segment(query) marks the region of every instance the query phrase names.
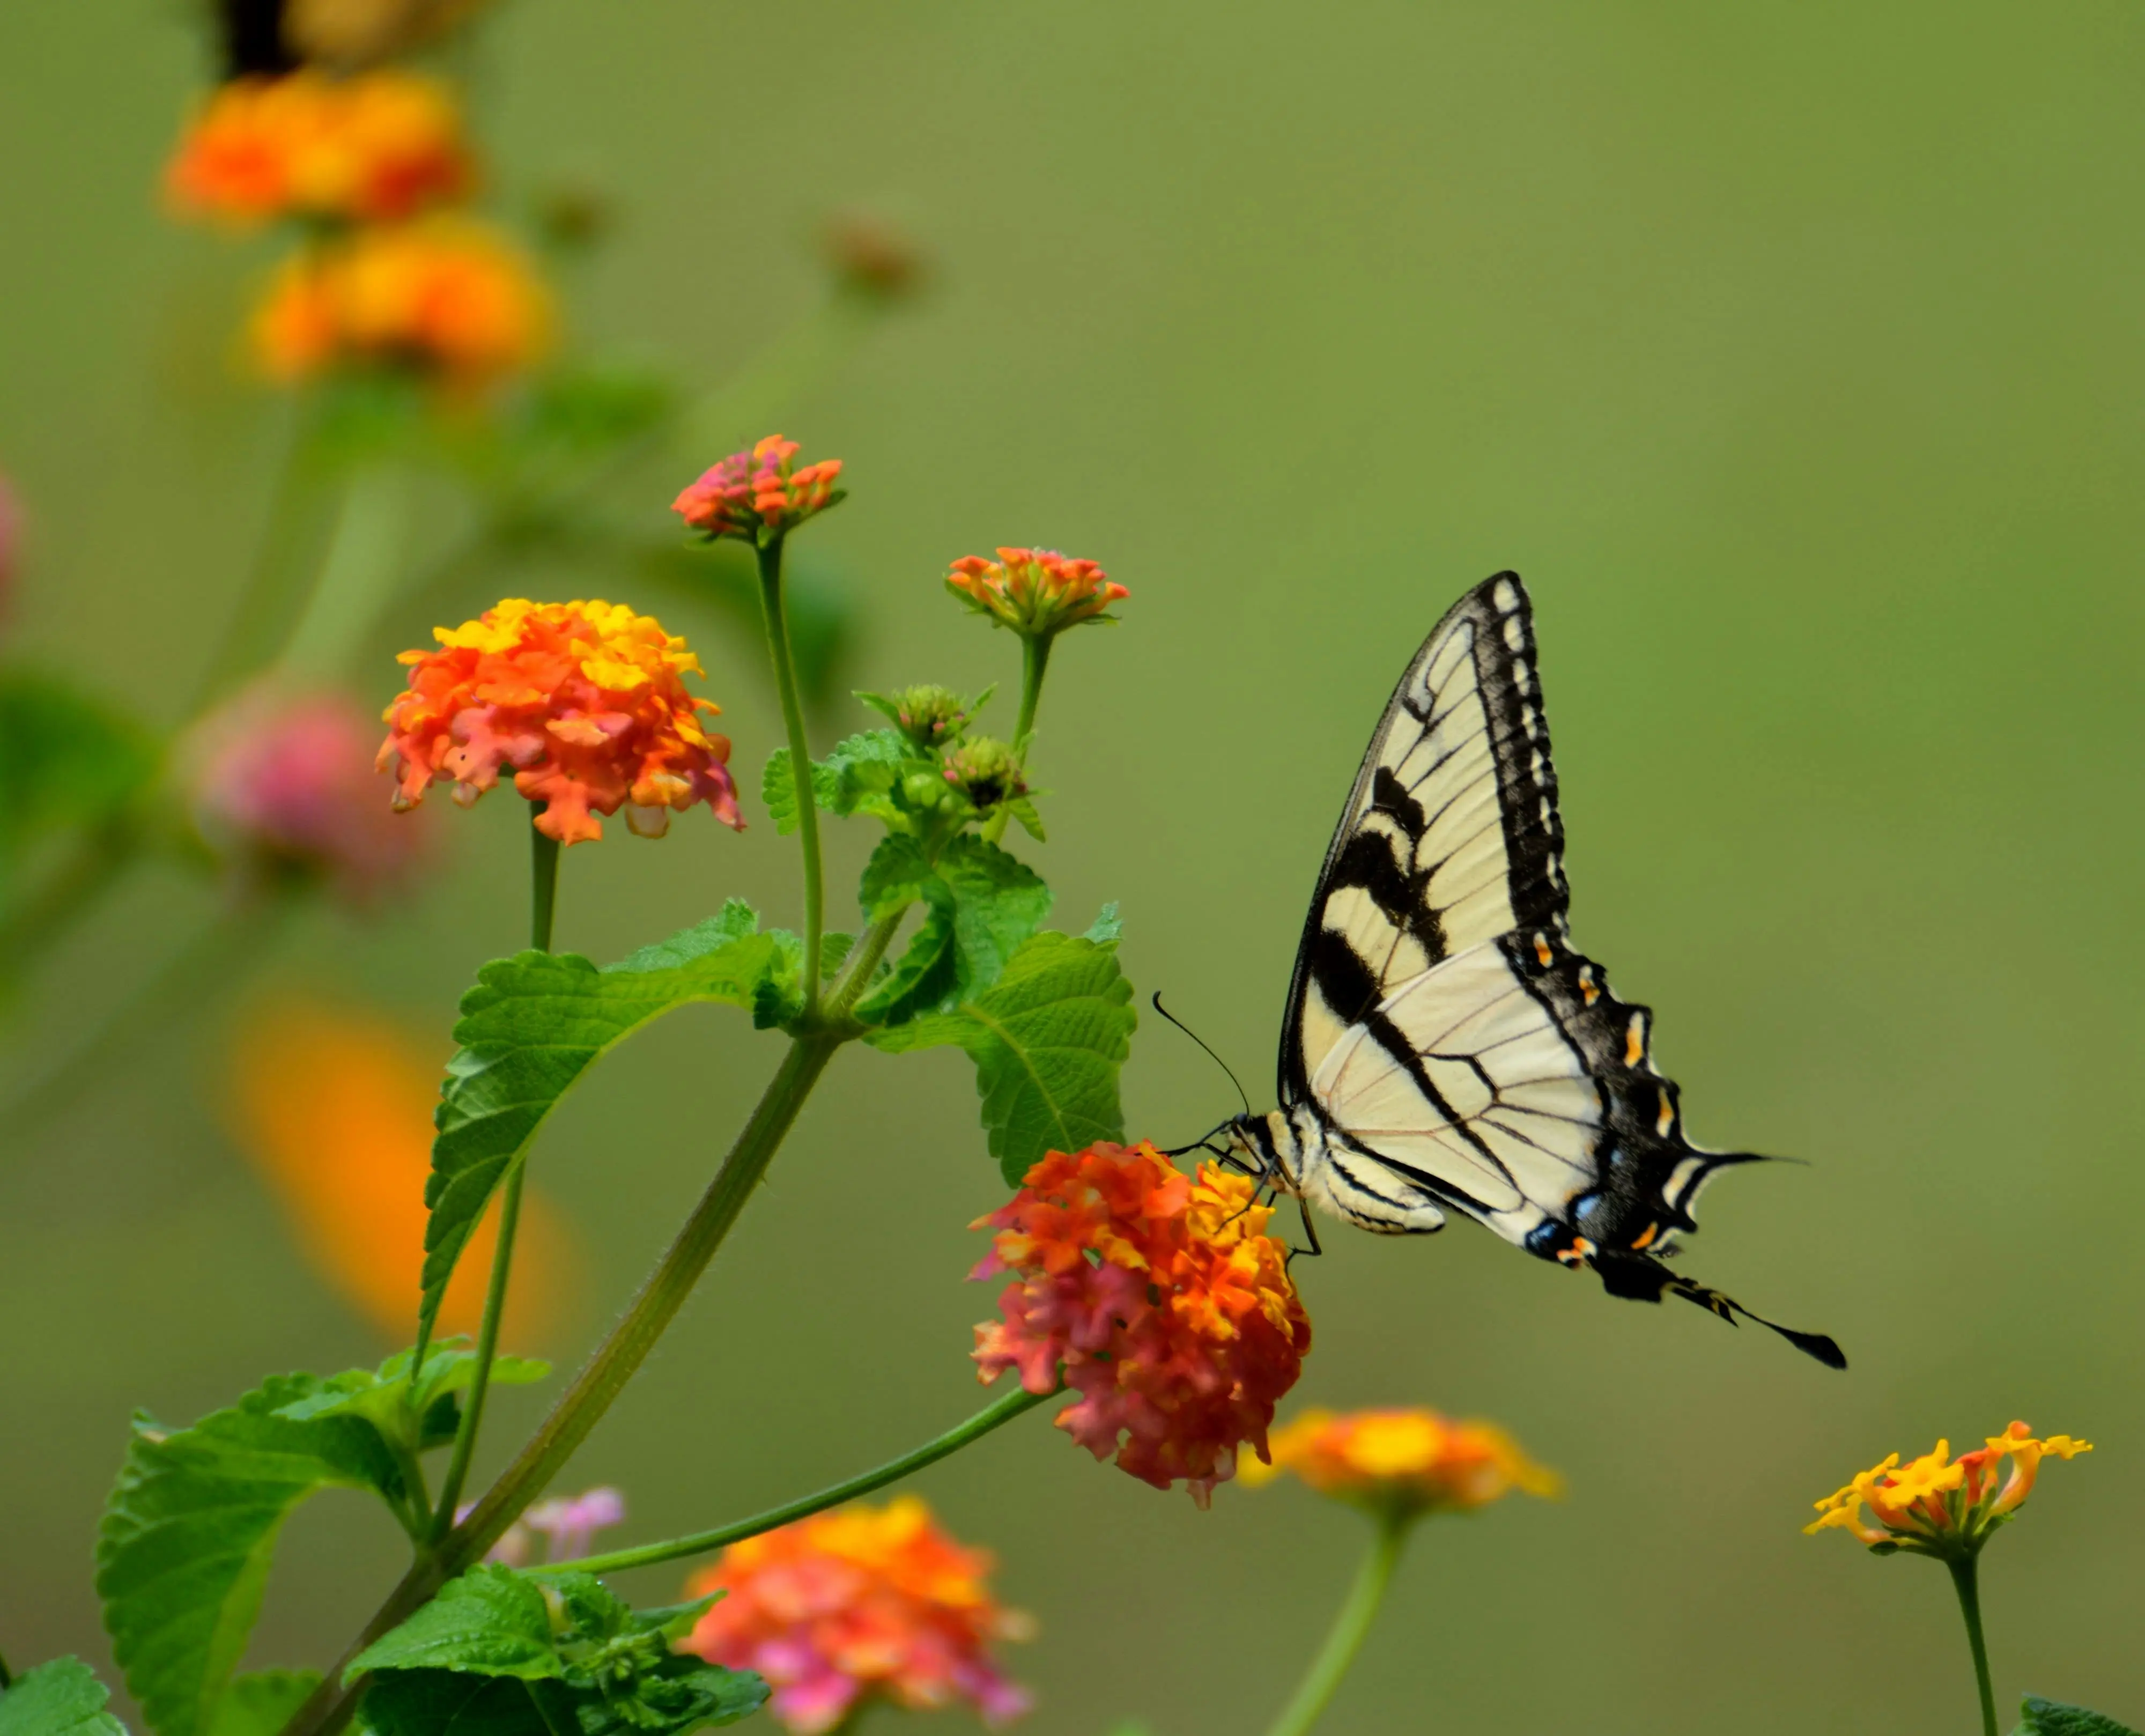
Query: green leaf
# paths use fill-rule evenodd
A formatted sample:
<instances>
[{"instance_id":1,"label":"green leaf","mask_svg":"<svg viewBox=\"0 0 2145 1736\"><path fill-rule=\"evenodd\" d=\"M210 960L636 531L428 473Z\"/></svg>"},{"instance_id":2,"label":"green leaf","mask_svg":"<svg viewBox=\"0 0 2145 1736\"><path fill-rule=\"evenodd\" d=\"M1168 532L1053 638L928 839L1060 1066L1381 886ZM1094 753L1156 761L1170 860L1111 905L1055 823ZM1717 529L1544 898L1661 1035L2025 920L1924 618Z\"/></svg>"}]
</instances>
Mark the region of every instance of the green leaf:
<instances>
[{"instance_id":1,"label":"green leaf","mask_svg":"<svg viewBox=\"0 0 2145 1736\"><path fill-rule=\"evenodd\" d=\"M62 1657L27 1671L0 1696L0 1736L126 1736L123 1725L105 1709L109 1693L88 1665L74 1657Z\"/></svg>"},{"instance_id":2,"label":"green leaf","mask_svg":"<svg viewBox=\"0 0 2145 1736\"><path fill-rule=\"evenodd\" d=\"M821 812L837 816L850 814L892 789L906 768L920 763L898 730L873 730L845 739L813 767L814 799ZM795 831L799 823L794 783L788 748L774 749L763 774L762 797L779 833L787 835Z\"/></svg>"},{"instance_id":3,"label":"green leaf","mask_svg":"<svg viewBox=\"0 0 2145 1736\"><path fill-rule=\"evenodd\" d=\"M858 896L866 922L876 923L923 898L925 884L933 878L935 873L919 842L912 836L891 833L878 844L860 877Z\"/></svg>"},{"instance_id":4,"label":"green leaf","mask_svg":"<svg viewBox=\"0 0 2145 1736\"><path fill-rule=\"evenodd\" d=\"M436 1597L404 1623L361 1652L344 1673L346 1684L360 1674L382 1669L447 1669L540 1680L560 1675L563 1664L554 1644L550 1609L538 1581L499 1565L480 1564L444 1586Z\"/></svg>"},{"instance_id":5,"label":"green leaf","mask_svg":"<svg viewBox=\"0 0 2145 1736\"><path fill-rule=\"evenodd\" d=\"M858 1017L868 1024L891 1027L932 1011L945 1011L984 992L998 979L1013 951L1033 933L1049 911L1053 894L1033 871L995 845L963 833L948 841L934 867L914 840L896 833L883 840L864 870L858 898L874 920L898 913L905 904L921 899L930 907L900 961L857 1008Z\"/></svg>"},{"instance_id":6,"label":"green leaf","mask_svg":"<svg viewBox=\"0 0 2145 1736\"><path fill-rule=\"evenodd\" d=\"M1006 807L1012 816L1033 839L1038 842L1047 841L1047 833L1034 801L1030 795L1021 795L1007 803Z\"/></svg>"},{"instance_id":7,"label":"green leaf","mask_svg":"<svg viewBox=\"0 0 2145 1736\"><path fill-rule=\"evenodd\" d=\"M390 1443L415 1453L451 1441L460 1418L452 1395L473 1382L478 1358L467 1339L456 1339L436 1344L428 1353L421 1380L411 1379L411 1350L397 1351L375 1370L353 1370L326 1379L315 1394L279 1408L276 1415L299 1420L338 1415L358 1415L371 1423ZM549 1377L551 1365L543 1360L500 1355L495 1357L490 1377L494 1385L530 1384Z\"/></svg>"},{"instance_id":8,"label":"green leaf","mask_svg":"<svg viewBox=\"0 0 2145 1736\"><path fill-rule=\"evenodd\" d=\"M1122 938L1122 926L1119 913L1119 904L1111 900L1102 907L1095 921L1086 932L1083 938L1101 945L1114 945Z\"/></svg>"},{"instance_id":9,"label":"green leaf","mask_svg":"<svg viewBox=\"0 0 2145 1736\"><path fill-rule=\"evenodd\" d=\"M764 986L794 973L794 963L774 935L759 933L751 907L732 899L721 913L600 971L580 955L527 952L487 964L463 999L455 1037L462 1047L449 1064L439 1107L426 1201L429 1212L419 1330L420 1344L427 1342L455 1266L493 1193L513 1164L520 1161L546 1117L592 1064L617 1042L663 1014L696 1001L758 1007Z\"/></svg>"},{"instance_id":10,"label":"green leaf","mask_svg":"<svg viewBox=\"0 0 2145 1736\"><path fill-rule=\"evenodd\" d=\"M958 995L960 963L956 943L956 917L950 891L934 877L924 884L929 902L922 921L902 956L884 978L855 1007L856 1017L866 1023L885 1027L901 1025L928 1010L942 1006Z\"/></svg>"},{"instance_id":11,"label":"green leaf","mask_svg":"<svg viewBox=\"0 0 2145 1736\"><path fill-rule=\"evenodd\" d=\"M2138 1733L2102 1714L2029 1695L2022 1702L2023 1721L2013 1736L2138 1736Z\"/></svg>"},{"instance_id":12,"label":"green leaf","mask_svg":"<svg viewBox=\"0 0 2145 1736\"><path fill-rule=\"evenodd\" d=\"M212 1729L212 1736L276 1736L322 1679L318 1672L311 1670L272 1670L237 1677L231 1681L220 1705Z\"/></svg>"},{"instance_id":13,"label":"green leaf","mask_svg":"<svg viewBox=\"0 0 2145 1736\"><path fill-rule=\"evenodd\" d=\"M1048 1150L1077 1151L1097 1140L1122 1138L1124 1124L1117 1084L1137 1022L1131 992L1110 945L1046 931L1022 943L993 987L952 1010L867 1033L866 1041L889 1053L957 1043L974 1060L988 1149L1013 1186Z\"/></svg>"},{"instance_id":14,"label":"green leaf","mask_svg":"<svg viewBox=\"0 0 2145 1736\"><path fill-rule=\"evenodd\" d=\"M327 1384L308 1374L273 1377L232 1406L175 1431L137 1415L133 1438L99 1530L97 1584L116 1657L131 1690L160 1736L212 1736L223 1695L257 1614L273 1549L282 1525L298 1504L322 1488L370 1488L396 1505L406 1497L396 1456L370 1421L351 1415L295 1420L276 1413L321 1393Z\"/></svg>"},{"instance_id":15,"label":"green leaf","mask_svg":"<svg viewBox=\"0 0 2145 1736\"><path fill-rule=\"evenodd\" d=\"M158 770L161 754L147 729L57 677L27 668L0 669L0 867L11 865L40 837L63 828L95 825L112 818L147 786Z\"/></svg>"},{"instance_id":16,"label":"green leaf","mask_svg":"<svg viewBox=\"0 0 2145 1736\"><path fill-rule=\"evenodd\" d=\"M445 1730L481 1730L492 1736L544 1729L603 1736L612 1731L678 1732L735 1721L759 1708L769 1691L757 1675L722 1669L673 1649L714 1599L635 1613L594 1576L573 1572L529 1575L489 1564L450 1583L435 1600L356 1659L345 1679L376 1673L363 1709L379 1736L437 1736ZM468 1692L470 1678L515 1680L522 1696Z\"/></svg>"},{"instance_id":17,"label":"green leaf","mask_svg":"<svg viewBox=\"0 0 2145 1736\"><path fill-rule=\"evenodd\" d=\"M942 853L937 872L953 893L957 942L959 948L959 993L972 997L998 981L1013 951L1036 933L1050 910L1053 893L1036 873L996 845L963 833L951 840Z\"/></svg>"}]
</instances>

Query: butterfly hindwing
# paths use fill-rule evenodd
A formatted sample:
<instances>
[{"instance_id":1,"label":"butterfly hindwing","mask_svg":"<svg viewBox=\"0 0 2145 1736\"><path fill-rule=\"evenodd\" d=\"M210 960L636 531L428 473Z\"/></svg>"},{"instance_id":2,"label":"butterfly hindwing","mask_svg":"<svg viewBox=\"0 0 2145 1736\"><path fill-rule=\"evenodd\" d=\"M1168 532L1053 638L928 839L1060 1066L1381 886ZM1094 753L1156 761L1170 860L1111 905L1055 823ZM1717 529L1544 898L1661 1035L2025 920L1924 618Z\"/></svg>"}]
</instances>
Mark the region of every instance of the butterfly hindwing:
<instances>
[{"instance_id":1,"label":"butterfly hindwing","mask_svg":"<svg viewBox=\"0 0 2145 1736\"><path fill-rule=\"evenodd\" d=\"M1401 983L1474 945L1519 928L1550 927L1561 933L1568 898L1561 864L1563 838L1546 724L1541 713L1531 607L1519 576L1507 571L1482 583L1458 601L1433 629L1395 689L1375 731L1324 862L1308 914L1285 1018L1280 1084L1284 1100L1301 1099L1333 1045Z\"/></svg>"}]
</instances>

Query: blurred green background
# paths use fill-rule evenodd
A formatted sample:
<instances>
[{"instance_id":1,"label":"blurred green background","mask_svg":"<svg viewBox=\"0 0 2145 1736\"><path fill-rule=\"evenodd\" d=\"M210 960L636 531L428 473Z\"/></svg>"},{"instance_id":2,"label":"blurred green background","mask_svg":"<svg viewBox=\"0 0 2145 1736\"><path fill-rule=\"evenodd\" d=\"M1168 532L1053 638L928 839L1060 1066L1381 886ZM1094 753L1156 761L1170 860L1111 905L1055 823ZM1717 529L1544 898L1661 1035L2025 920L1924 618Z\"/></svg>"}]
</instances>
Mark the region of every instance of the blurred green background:
<instances>
[{"instance_id":1,"label":"blurred green background","mask_svg":"<svg viewBox=\"0 0 2145 1736\"><path fill-rule=\"evenodd\" d=\"M610 191L622 231L571 286L573 328L590 346L719 379L819 294L809 238L827 210L864 201L908 226L934 260L931 292L775 420L849 469L853 500L809 535L862 613L852 685L1015 679L1014 641L960 617L936 581L950 557L1029 540L1099 560L1133 592L1121 628L1064 643L1038 745L1062 925L1122 900L1126 966L1236 1062L1262 1098L1303 900L1363 740L1396 670L1455 594L1506 565L1534 588L1570 843L1576 938L1658 1021L1698 1137L1810 1160L1722 1180L1687 1269L1849 1350L1844 1377L1693 1311L1619 1304L1468 1227L1401 1243L1336 1231L1301 1277L1318 1336L1294 1403L1424 1403L1497 1419L1570 1479L1570 1497L1426 1526L1329 1730L1957 1732L1973 1714L1957 1615L1935 1568L1797 1534L1813 1500L1886 1452L1993 1433L2015 1415L2102 1444L2055 1470L1984 1569L1998 1683L2145 1719L2137 1565L2145 1545L2135 761L2145 454L2145 13L2134 5L1613 3L888 5L512 0L465 57L502 195L573 176ZM206 59L192 16L170 0L0 10L0 457L32 514L14 640L166 722L180 716L261 515L283 410L231 364L228 331L274 247L176 227L157 213L156 176ZM16 1663L65 1649L108 1664L89 1582L90 1542L133 1404L186 1420L279 1368L334 1369L391 1349L315 1277L220 1118L231 1012L205 1001L137 1040L77 1107L0 1151L0 1640ZM846 1056L695 1303L568 1478L625 1487L636 1539L717 1522L879 1460L966 1413L973 1216L1000 1202L962 1061ZM1294 1485L1221 1491L1210 1514L1091 1463L1037 1418L919 1480L953 1530L1000 1553L1003 1592L1042 1623L1008 1662L1040 1694L1033 1736L1095 1736L1132 1714L1165 1736L1259 1729L1303 1667L1351 1569L1360 1525ZM535 1160L589 1247L580 1310L537 1350L572 1362L622 1302L759 1089L775 1050L731 1013L693 1008L620 1053L567 1106ZM284 938L245 998L311 987L387 1008L438 1042L475 964L521 942L520 812L498 800L453 820L450 863L418 902L369 923L316 910ZM790 842L689 817L660 847L615 836L567 859L560 943L606 960L743 895L794 922ZM24 992L7 1037L22 1064L60 1050L202 916L209 894L175 873L145 876ZM254 1658L324 1663L395 1572L396 1540L355 1497L325 1497L293 1524ZM1234 1107L1219 1072L1150 1016L1125 1077L1132 1130L1179 1142ZM749 791L780 728L749 644L722 618L662 604L702 648ZM619 573L531 566L512 590L627 594ZM494 1461L546 1400L500 1394Z\"/></svg>"}]
</instances>

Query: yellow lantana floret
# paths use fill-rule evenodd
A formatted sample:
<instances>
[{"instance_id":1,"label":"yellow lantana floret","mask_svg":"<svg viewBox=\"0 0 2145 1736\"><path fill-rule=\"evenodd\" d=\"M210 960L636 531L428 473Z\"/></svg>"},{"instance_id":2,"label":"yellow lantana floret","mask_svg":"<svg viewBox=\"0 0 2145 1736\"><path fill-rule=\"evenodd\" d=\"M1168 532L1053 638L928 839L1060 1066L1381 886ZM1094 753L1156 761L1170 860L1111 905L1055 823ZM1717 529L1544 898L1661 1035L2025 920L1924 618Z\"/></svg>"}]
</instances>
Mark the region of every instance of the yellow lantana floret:
<instances>
[{"instance_id":1,"label":"yellow lantana floret","mask_svg":"<svg viewBox=\"0 0 2145 1736\"><path fill-rule=\"evenodd\" d=\"M1320 1492L1374 1509L1411 1513L1478 1508L1515 1491L1549 1498L1561 1493L1561 1479L1527 1456L1503 1430L1482 1421L1454 1421L1425 1408L1368 1410L1340 1415L1323 1410L1307 1410L1272 1437L1272 1466L1246 1465L1245 1480L1257 1484L1291 1471Z\"/></svg>"},{"instance_id":2,"label":"yellow lantana floret","mask_svg":"<svg viewBox=\"0 0 2145 1736\"><path fill-rule=\"evenodd\" d=\"M1984 1446L1950 1459L1948 1440L1940 1440L1930 1452L1902 1465L1896 1452L1815 1505L1819 1517L1804 1528L1809 1535L1829 1528L1846 1530L1868 1546L1888 1551L1900 1549L1952 1559L1973 1555L1992 1532L2013 1515L2030 1492L2043 1456L2068 1459L2093 1450L2091 1444L2061 1434L2037 1440L2023 1421L2013 1421L2002 1435L1986 1438Z\"/></svg>"}]
</instances>

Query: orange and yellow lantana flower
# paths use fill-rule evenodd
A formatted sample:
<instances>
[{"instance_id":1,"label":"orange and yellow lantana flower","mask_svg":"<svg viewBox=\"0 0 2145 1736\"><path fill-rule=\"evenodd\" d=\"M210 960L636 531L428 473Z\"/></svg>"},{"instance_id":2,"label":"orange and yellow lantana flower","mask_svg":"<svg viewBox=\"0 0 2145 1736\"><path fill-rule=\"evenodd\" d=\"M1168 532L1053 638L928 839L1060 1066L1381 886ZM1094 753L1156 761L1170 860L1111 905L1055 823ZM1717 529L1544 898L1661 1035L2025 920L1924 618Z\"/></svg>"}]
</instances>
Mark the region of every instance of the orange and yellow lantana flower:
<instances>
[{"instance_id":1,"label":"orange and yellow lantana flower","mask_svg":"<svg viewBox=\"0 0 2145 1736\"><path fill-rule=\"evenodd\" d=\"M1291 1471L1316 1491L1382 1513L1408 1516L1440 1510L1476 1509L1515 1492L1552 1498L1561 1492L1561 1479L1529 1458L1502 1429L1481 1421L1455 1421L1426 1408L1371 1409L1341 1415L1321 1409L1307 1410L1272 1436L1272 1465L1247 1467L1246 1481L1262 1484Z\"/></svg>"},{"instance_id":2,"label":"orange and yellow lantana flower","mask_svg":"<svg viewBox=\"0 0 2145 1736\"><path fill-rule=\"evenodd\" d=\"M1026 1711L1029 1696L1001 1673L988 1650L990 1641L1028 1638L1033 1626L1023 1614L1001 1608L989 1591L990 1555L959 1544L937 1526L923 1501L905 1495L881 1510L860 1505L822 1514L729 1546L715 1565L690 1581L689 1594L725 1594L700 1619L681 1648L727 1667L757 1670L774 1689L769 1711L789 1731L807 1736L835 1729L873 1699L913 1710L938 1709L966 1699L995 1728Z\"/></svg>"},{"instance_id":3,"label":"orange and yellow lantana flower","mask_svg":"<svg viewBox=\"0 0 2145 1736\"><path fill-rule=\"evenodd\" d=\"M1295 1384L1311 1341L1310 1323L1287 1271L1287 1246L1264 1232L1273 1208L1258 1203L1255 1183L1209 1165L1187 1177L1147 1142L1132 1147L1099 1142L1077 1154L1051 1153L1029 1170L1013 1201L972 1226L996 1230L993 1252L971 1274L980 1280L1008 1270L1018 1277L1000 1296L1001 1321L977 1326L974 1359L986 1384L1014 1369L1028 1392L1048 1395L1063 1383L1082 1395L1056 1419L1079 1445L1158 1488L1182 1479L1201 1505L1236 1470L1239 1446L1247 1444L1263 1457L1275 1404Z\"/></svg>"},{"instance_id":4,"label":"orange and yellow lantana flower","mask_svg":"<svg viewBox=\"0 0 2145 1736\"><path fill-rule=\"evenodd\" d=\"M1101 566L1089 560L1071 560L1049 550L1001 547L995 563L974 555L954 561L945 581L950 591L975 611L989 615L995 623L1028 637L1046 637L1087 621L1115 619L1103 612L1113 603L1128 597L1127 587L1109 580Z\"/></svg>"},{"instance_id":5,"label":"orange and yellow lantana flower","mask_svg":"<svg viewBox=\"0 0 2145 1736\"><path fill-rule=\"evenodd\" d=\"M366 229L296 256L281 267L253 319L253 342L262 366L273 377L295 381L341 367L403 367L455 386L477 386L530 364L547 345L552 325L549 297L522 256L492 231L465 219L440 217L408 225Z\"/></svg>"},{"instance_id":6,"label":"orange and yellow lantana flower","mask_svg":"<svg viewBox=\"0 0 2145 1736\"><path fill-rule=\"evenodd\" d=\"M2049 1455L2066 1460L2093 1450L2092 1445L2061 1434L2036 1440L2025 1422L2014 1420L2001 1435L1986 1438L1984 1446L1950 1459L1948 1440L1939 1440L1931 1452L1903 1465L1896 1453L1815 1505L1820 1517L1804 1528L1807 1534L1839 1528L1880 1553L1903 1549L1949 1559L1973 1556L1993 1531L2011 1519L2033 1490L2040 1461Z\"/></svg>"},{"instance_id":7,"label":"orange and yellow lantana flower","mask_svg":"<svg viewBox=\"0 0 2145 1736\"><path fill-rule=\"evenodd\" d=\"M371 223L401 220L433 204L456 201L468 193L475 177L455 105L445 89L429 79L390 70L342 79L305 69L283 77L240 78L217 87L191 122L166 172L172 204L183 211L248 224L289 216Z\"/></svg>"},{"instance_id":8,"label":"orange and yellow lantana flower","mask_svg":"<svg viewBox=\"0 0 2145 1736\"><path fill-rule=\"evenodd\" d=\"M396 805L414 806L433 781L452 783L456 802L469 806L511 767L519 793L545 808L535 823L546 835L569 844L601 837L600 816L628 807L628 826L647 835L661 835L671 813L704 802L723 823L742 830L725 737L703 730L698 715L719 708L685 691L681 677L701 668L683 639L666 634L658 621L601 600L541 604L512 598L456 628L434 629L439 649L403 652L409 684L384 713L390 731L377 764L397 776Z\"/></svg>"}]
</instances>

